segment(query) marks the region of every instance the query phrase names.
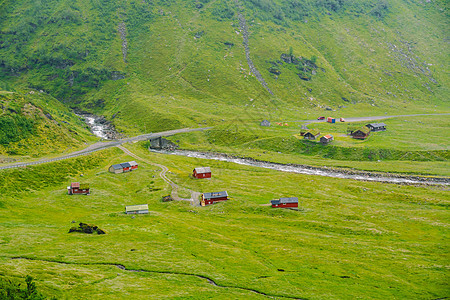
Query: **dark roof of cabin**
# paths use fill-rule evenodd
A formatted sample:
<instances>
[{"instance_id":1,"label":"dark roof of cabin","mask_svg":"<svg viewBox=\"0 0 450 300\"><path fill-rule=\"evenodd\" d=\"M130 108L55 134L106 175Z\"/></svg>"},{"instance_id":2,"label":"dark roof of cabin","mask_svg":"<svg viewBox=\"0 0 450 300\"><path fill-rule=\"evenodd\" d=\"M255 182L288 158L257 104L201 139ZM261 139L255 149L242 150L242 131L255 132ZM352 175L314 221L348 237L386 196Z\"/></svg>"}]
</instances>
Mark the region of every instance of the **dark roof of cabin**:
<instances>
[{"instance_id":1,"label":"dark roof of cabin","mask_svg":"<svg viewBox=\"0 0 450 300\"><path fill-rule=\"evenodd\" d=\"M123 163L119 164L123 167L121 168L130 168L131 166L127 161L126 163Z\"/></svg>"},{"instance_id":2,"label":"dark roof of cabin","mask_svg":"<svg viewBox=\"0 0 450 300\"><path fill-rule=\"evenodd\" d=\"M369 123L371 124L367 124L366 126L370 126L375 128L380 127L386 127L386 124L384 123Z\"/></svg>"},{"instance_id":3,"label":"dark roof of cabin","mask_svg":"<svg viewBox=\"0 0 450 300\"><path fill-rule=\"evenodd\" d=\"M207 193L203 193L204 198L209 199L213 199L217 198L228 197L227 191L223 191L219 192L215 192Z\"/></svg>"},{"instance_id":4,"label":"dark roof of cabin","mask_svg":"<svg viewBox=\"0 0 450 300\"><path fill-rule=\"evenodd\" d=\"M298 198L296 197L285 197L283 198L278 199L274 200L271 200L271 204L274 205L281 204L294 203L298 203Z\"/></svg>"},{"instance_id":5,"label":"dark roof of cabin","mask_svg":"<svg viewBox=\"0 0 450 300\"><path fill-rule=\"evenodd\" d=\"M114 169L123 169L123 168L120 164L117 164L110 166Z\"/></svg>"}]
</instances>

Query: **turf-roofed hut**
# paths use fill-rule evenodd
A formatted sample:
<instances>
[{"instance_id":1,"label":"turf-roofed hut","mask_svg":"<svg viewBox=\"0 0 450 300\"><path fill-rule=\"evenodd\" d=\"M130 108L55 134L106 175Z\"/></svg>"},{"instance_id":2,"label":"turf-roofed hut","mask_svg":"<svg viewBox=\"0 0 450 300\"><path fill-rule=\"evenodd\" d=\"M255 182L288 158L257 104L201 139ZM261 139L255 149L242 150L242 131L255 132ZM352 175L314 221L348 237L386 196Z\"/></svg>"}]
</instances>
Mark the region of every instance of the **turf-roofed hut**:
<instances>
[{"instance_id":1,"label":"turf-roofed hut","mask_svg":"<svg viewBox=\"0 0 450 300\"><path fill-rule=\"evenodd\" d=\"M271 204L272 208L298 208L298 198L296 197L285 197L283 198L278 199L274 200L271 200Z\"/></svg>"},{"instance_id":2,"label":"turf-roofed hut","mask_svg":"<svg viewBox=\"0 0 450 300\"><path fill-rule=\"evenodd\" d=\"M367 126L364 126L356 130L352 131L351 135L352 135L353 138L358 139L367 139L370 134L371 131L370 130Z\"/></svg>"},{"instance_id":3,"label":"turf-roofed hut","mask_svg":"<svg viewBox=\"0 0 450 300\"><path fill-rule=\"evenodd\" d=\"M70 195L79 194L89 195L90 193L90 185L87 183L72 182L70 186L67 187L69 196Z\"/></svg>"},{"instance_id":4,"label":"turf-roofed hut","mask_svg":"<svg viewBox=\"0 0 450 300\"><path fill-rule=\"evenodd\" d=\"M203 193L202 196L201 205L203 206L212 204L216 202L224 201L228 200L228 195L227 191L220 191L222 192L217 192Z\"/></svg>"},{"instance_id":5,"label":"turf-roofed hut","mask_svg":"<svg viewBox=\"0 0 450 300\"><path fill-rule=\"evenodd\" d=\"M314 140L320 135L320 131L317 129L310 129L312 130L308 130L303 136L304 136L304 139L313 140Z\"/></svg>"},{"instance_id":6,"label":"turf-roofed hut","mask_svg":"<svg viewBox=\"0 0 450 300\"><path fill-rule=\"evenodd\" d=\"M198 179L207 178L211 178L211 171L210 167L198 167L193 170L193 177Z\"/></svg>"}]
</instances>

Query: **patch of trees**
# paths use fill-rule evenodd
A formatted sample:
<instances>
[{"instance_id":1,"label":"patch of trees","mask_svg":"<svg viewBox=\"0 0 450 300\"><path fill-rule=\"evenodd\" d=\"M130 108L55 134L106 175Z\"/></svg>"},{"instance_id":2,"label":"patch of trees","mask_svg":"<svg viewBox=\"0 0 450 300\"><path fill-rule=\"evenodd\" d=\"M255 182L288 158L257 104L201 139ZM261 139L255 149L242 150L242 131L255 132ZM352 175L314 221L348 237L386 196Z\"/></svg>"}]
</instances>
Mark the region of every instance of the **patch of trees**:
<instances>
[{"instance_id":1,"label":"patch of trees","mask_svg":"<svg viewBox=\"0 0 450 300\"><path fill-rule=\"evenodd\" d=\"M214 6L211 13L214 16L220 21L229 19L233 18L233 17L235 13L235 8L229 6L228 2L222 1L218 1Z\"/></svg>"}]
</instances>

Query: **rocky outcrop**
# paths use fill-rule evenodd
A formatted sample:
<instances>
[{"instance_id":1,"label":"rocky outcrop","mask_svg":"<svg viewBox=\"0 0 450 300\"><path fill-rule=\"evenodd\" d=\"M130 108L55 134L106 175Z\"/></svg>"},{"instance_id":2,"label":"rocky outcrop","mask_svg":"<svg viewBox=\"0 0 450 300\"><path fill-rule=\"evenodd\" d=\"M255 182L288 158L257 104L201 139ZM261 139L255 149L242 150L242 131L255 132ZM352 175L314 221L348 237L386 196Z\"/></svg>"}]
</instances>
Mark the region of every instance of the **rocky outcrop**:
<instances>
[{"instance_id":1,"label":"rocky outcrop","mask_svg":"<svg viewBox=\"0 0 450 300\"><path fill-rule=\"evenodd\" d=\"M95 232L98 234L105 234L106 232L94 225L84 223L80 222L79 225L79 227L71 227L69 231L69 233L75 232L79 232L84 233L91 234Z\"/></svg>"}]
</instances>

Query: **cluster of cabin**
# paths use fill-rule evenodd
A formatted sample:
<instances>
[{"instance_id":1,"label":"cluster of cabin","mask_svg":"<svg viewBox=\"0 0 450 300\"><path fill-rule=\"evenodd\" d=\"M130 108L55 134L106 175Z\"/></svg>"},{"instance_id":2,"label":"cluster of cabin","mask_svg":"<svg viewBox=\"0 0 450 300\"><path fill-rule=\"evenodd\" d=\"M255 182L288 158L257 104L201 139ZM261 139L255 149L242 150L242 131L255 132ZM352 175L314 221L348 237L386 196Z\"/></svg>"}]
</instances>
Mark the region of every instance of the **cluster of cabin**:
<instances>
[{"instance_id":1,"label":"cluster of cabin","mask_svg":"<svg viewBox=\"0 0 450 300\"><path fill-rule=\"evenodd\" d=\"M319 130L317 129L313 129L309 130L304 130L300 131L300 135L303 136L304 139L311 140L316 140L320 135L321 134ZM334 139L334 138L332 135L328 134L321 137L320 138L320 143L322 143L324 145L331 143Z\"/></svg>"},{"instance_id":2,"label":"cluster of cabin","mask_svg":"<svg viewBox=\"0 0 450 300\"><path fill-rule=\"evenodd\" d=\"M109 167L109 172L117 174L121 173L130 172L138 168L138 164L134 161L129 161L131 162L128 162L112 165Z\"/></svg>"}]
</instances>

